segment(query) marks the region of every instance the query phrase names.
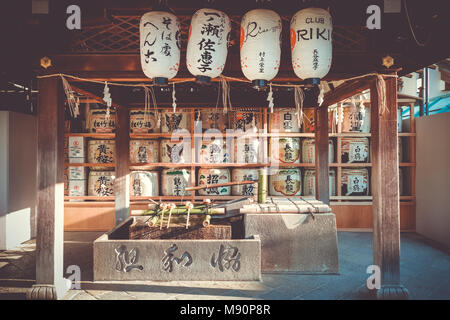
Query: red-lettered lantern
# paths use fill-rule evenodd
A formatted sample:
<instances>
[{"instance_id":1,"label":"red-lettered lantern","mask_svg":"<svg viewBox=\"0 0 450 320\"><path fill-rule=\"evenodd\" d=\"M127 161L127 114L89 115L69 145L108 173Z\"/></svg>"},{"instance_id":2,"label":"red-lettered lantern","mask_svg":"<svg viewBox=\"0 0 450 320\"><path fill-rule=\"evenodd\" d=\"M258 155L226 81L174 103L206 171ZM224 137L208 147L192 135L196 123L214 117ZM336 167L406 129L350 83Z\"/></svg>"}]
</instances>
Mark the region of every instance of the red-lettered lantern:
<instances>
[{"instance_id":1,"label":"red-lettered lantern","mask_svg":"<svg viewBox=\"0 0 450 320\"><path fill-rule=\"evenodd\" d=\"M246 13L242 19L241 24L240 47L240 53L241 67L244 74L248 79L252 81L255 87L262 87L267 85L267 81L272 80L277 74L279 69L281 52L281 37L282 25L280 16L275 11L264 9L255 9Z\"/></svg>"},{"instance_id":2,"label":"red-lettered lantern","mask_svg":"<svg viewBox=\"0 0 450 320\"><path fill-rule=\"evenodd\" d=\"M211 78L218 77L224 69L227 56L228 44L231 28L230 20L226 14L220 11L213 9L200 9L193 15L190 28L186 56L188 71L195 76L198 82L209 82Z\"/></svg>"},{"instance_id":3,"label":"red-lettered lantern","mask_svg":"<svg viewBox=\"0 0 450 320\"><path fill-rule=\"evenodd\" d=\"M290 28L292 59L292 63L295 74L300 78L305 80L309 83L315 84L319 84L321 79L329 72L331 66L332 56L332 18L328 11L320 8L309 8L298 11L292 18Z\"/></svg>"}]
</instances>

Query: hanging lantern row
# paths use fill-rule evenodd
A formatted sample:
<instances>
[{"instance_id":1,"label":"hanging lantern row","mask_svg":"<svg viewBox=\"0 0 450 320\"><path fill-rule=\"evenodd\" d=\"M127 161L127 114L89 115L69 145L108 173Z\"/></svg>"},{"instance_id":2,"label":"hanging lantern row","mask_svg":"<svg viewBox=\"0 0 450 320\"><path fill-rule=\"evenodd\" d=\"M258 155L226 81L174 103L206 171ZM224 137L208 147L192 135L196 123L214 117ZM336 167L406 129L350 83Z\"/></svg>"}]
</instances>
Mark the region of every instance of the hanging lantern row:
<instances>
[{"instance_id":1,"label":"hanging lantern row","mask_svg":"<svg viewBox=\"0 0 450 320\"><path fill-rule=\"evenodd\" d=\"M240 60L243 73L257 88L267 86L267 82L275 78L279 70L281 57L281 40L282 24L280 16L275 11L264 9L256 9L248 12L242 17L240 32ZM332 19L328 11L318 8L309 8L298 11L293 17L290 26L290 37L292 57L292 64L295 74L300 78L311 84L319 84L321 79L330 71L332 56ZM186 59L187 67L190 73L195 76L198 82L208 83L213 78L220 76L225 66L231 30L230 18L223 12L213 9L200 9L193 15L189 31ZM155 84L163 85L168 83L168 79L175 77L178 71L180 63L180 25L176 16L168 12L160 11L153 11L143 15L140 22L140 48L141 62L144 73L147 77L152 78Z\"/></svg>"}]
</instances>

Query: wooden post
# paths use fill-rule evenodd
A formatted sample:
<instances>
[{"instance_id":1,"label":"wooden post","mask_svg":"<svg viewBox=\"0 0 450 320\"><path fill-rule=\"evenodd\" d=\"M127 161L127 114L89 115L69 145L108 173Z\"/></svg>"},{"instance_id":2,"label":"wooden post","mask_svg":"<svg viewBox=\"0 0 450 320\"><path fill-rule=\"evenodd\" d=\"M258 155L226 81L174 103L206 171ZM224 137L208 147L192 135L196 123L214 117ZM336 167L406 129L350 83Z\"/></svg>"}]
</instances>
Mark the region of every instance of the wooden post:
<instances>
[{"instance_id":1,"label":"wooden post","mask_svg":"<svg viewBox=\"0 0 450 320\"><path fill-rule=\"evenodd\" d=\"M115 207L115 224L117 225L128 219L130 212L130 188L129 165L129 113L126 107L121 106L117 108L116 114L117 116L116 136L115 145L116 143L115 165L116 175L114 183Z\"/></svg>"},{"instance_id":2,"label":"wooden post","mask_svg":"<svg viewBox=\"0 0 450 320\"><path fill-rule=\"evenodd\" d=\"M61 82L59 78L38 79L38 152L37 177L38 181L37 200L37 225L36 248L36 283L27 293L27 299L61 299L70 287L70 281L63 278L63 257L64 235L63 229L64 221L64 183L63 175L64 161L63 156L64 150L64 105L60 95Z\"/></svg>"},{"instance_id":3,"label":"wooden post","mask_svg":"<svg viewBox=\"0 0 450 320\"><path fill-rule=\"evenodd\" d=\"M373 210L373 231L374 265L379 266L381 273L381 287L377 292L377 298L382 299L407 299L409 293L400 283L400 230L399 175L398 148L397 115L397 78L388 78L385 80L386 86L386 109L383 113L375 81L371 87L371 141Z\"/></svg>"},{"instance_id":4,"label":"wooden post","mask_svg":"<svg viewBox=\"0 0 450 320\"><path fill-rule=\"evenodd\" d=\"M316 177L316 182L315 186L316 190L316 199L321 201L326 204L329 204L329 175L328 152L329 135L328 134L328 106L324 105L315 109L315 155Z\"/></svg>"}]
</instances>

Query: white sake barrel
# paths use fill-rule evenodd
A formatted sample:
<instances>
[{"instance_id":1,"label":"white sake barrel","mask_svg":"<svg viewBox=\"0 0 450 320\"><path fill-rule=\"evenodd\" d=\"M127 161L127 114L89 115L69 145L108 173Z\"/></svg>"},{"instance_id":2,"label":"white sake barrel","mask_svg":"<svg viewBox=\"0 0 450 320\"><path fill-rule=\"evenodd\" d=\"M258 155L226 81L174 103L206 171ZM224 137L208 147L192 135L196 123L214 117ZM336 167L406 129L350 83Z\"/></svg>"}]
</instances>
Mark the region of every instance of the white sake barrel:
<instances>
[{"instance_id":1,"label":"white sake barrel","mask_svg":"<svg viewBox=\"0 0 450 320\"><path fill-rule=\"evenodd\" d=\"M145 109L140 108L138 109L130 109L129 113L130 123L130 133L151 133L160 132L160 128L158 126L158 114L154 111L148 111L145 114Z\"/></svg>"},{"instance_id":2,"label":"white sake barrel","mask_svg":"<svg viewBox=\"0 0 450 320\"><path fill-rule=\"evenodd\" d=\"M207 140L202 140L197 150L198 163L229 163L229 155L226 148L226 139L209 139Z\"/></svg>"},{"instance_id":3,"label":"white sake barrel","mask_svg":"<svg viewBox=\"0 0 450 320\"><path fill-rule=\"evenodd\" d=\"M355 132L370 133L370 108L366 107L362 104L358 103L354 104L352 103L348 106L344 105L343 110L343 115L342 132Z\"/></svg>"},{"instance_id":4,"label":"white sake barrel","mask_svg":"<svg viewBox=\"0 0 450 320\"><path fill-rule=\"evenodd\" d=\"M298 118L298 113L293 109L288 109L284 110L275 111L269 114L269 126L270 132L300 132L300 128Z\"/></svg>"},{"instance_id":5,"label":"white sake barrel","mask_svg":"<svg viewBox=\"0 0 450 320\"><path fill-rule=\"evenodd\" d=\"M164 169L162 172L162 195L167 196L179 196L190 195L190 192L186 192L185 189L190 186L190 170L186 169L170 168L172 169Z\"/></svg>"},{"instance_id":6,"label":"white sake barrel","mask_svg":"<svg viewBox=\"0 0 450 320\"><path fill-rule=\"evenodd\" d=\"M308 169L304 171L303 188L303 195L306 196L315 196L315 169ZM335 170L331 169L329 171L329 195L331 196L335 196L336 194L336 174Z\"/></svg>"},{"instance_id":7,"label":"white sake barrel","mask_svg":"<svg viewBox=\"0 0 450 320\"><path fill-rule=\"evenodd\" d=\"M104 164L109 163L114 163L115 159L114 160L115 152L115 140L90 140L88 143L88 163L100 163ZM104 167L98 166L99 167L91 167L91 170L108 170Z\"/></svg>"},{"instance_id":8,"label":"white sake barrel","mask_svg":"<svg viewBox=\"0 0 450 320\"><path fill-rule=\"evenodd\" d=\"M301 173L300 169L291 168L287 168L278 170L277 174L273 174L269 176L269 194L272 196L297 196L301 195L302 190L301 185Z\"/></svg>"},{"instance_id":9,"label":"white sake barrel","mask_svg":"<svg viewBox=\"0 0 450 320\"><path fill-rule=\"evenodd\" d=\"M130 196L159 196L159 172L155 171L134 171L130 173Z\"/></svg>"},{"instance_id":10,"label":"white sake barrel","mask_svg":"<svg viewBox=\"0 0 450 320\"><path fill-rule=\"evenodd\" d=\"M159 163L159 140L148 140L140 139L138 140L130 140L130 164L139 163Z\"/></svg>"},{"instance_id":11,"label":"white sake barrel","mask_svg":"<svg viewBox=\"0 0 450 320\"><path fill-rule=\"evenodd\" d=\"M218 184L230 182L231 180L230 169L214 169L200 168L198 172L198 184L199 186L207 184L209 185L214 184ZM231 187L214 187L216 188L203 189L198 191L199 195L205 196L214 195L221 195L226 196L231 195Z\"/></svg>"},{"instance_id":12,"label":"white sake barrel","mask_svg":"<svg viewBox=\"0 0 450 320\"><path fill-rule=\"evenodd\" d=\"M300 138L291 138L287 137L285 138L271 138L271 156L272 162L289 163L300 163Z\"/></svg>"},{"instance_id":13,"label":"white sake barrel","mask_svg":"<svg viewBox=\"0 0 450 320\"><path fill-rule=\"evenodd\" d=\"M88 184L88 196L114 196L114 187L115 171L90 171L89 175Z\"/></svg>"},{"instance_id":14,"label":"white sake barrel","mask_svg":"<svg viewBox=\"0 0 450 320\"><path fill-rule=\"evenodd\" d=\"M258 163L260 158L259 154L260 150L260 141L257 137L251 138L243 137L235 138L234 157L236 163Z\"/></svg>"},{"instance_id":15,"label":"white sake barrel","mask_svg":"<svg viewBox=\"0 0 450 320\"><path fill-rule=\"evenodd\" d=\"M179 112L166 112L162 113L161 118L161 133L172 133L177 130L184 129L189 131L191 126L190 117L190 112L181 111Z\"/></svg>"},{"instance_id":16,"label":"white sake barrel","mask_svg":"<svg viewBox=\"0 0 450 320\"><path fill-rule=\"evenodd\" d=\"M220 132L224 132L228 127L228 115L224 114L222 110L216 110L202 109L196 113L196 119L195 124L196 128L198 128L196 132L204 132L211 129L211 133L214 133L213 129L219 130Z\"/></svg>"},{"instance_id":17,"label":"white sake barrel","mask_svg":"<svg viewBox=\"0 0 450 320\"><path fill-rule=\"evenodd\" d=\"M304 139L302 142L302 163L315 163L315 139ZM329 155L328 160L329 164L334 162L334 145L332 140L330 138L329 142L328 155Z\"/></svg>"},{"instance_id":18,"label":"white sake barrel","mask_svg":"<svg viewBox=\"0 0 450 320\"><path fill-rule=\"evenodd\" d=\"M258 181L258 169L249 169L240 168L232 170L232 182L249 181ZM237 196L253 196L255 193L255 184L250 185L236 185L232 186L232 195Z\"/></svg>"},{"instance_id":19,"label":"white sake barrel","mask_svg":"<svg viewBox=\"0 0 450 320\"><path fill-rule=\"evenodd\" d=\"M161 162L166 163L191 163L191 144L189 139L180 138L178 142L173 142L169 139L161 139L160 146L160 154Z\"/></svg>"},{"instance_id":20,"label":"white sake barrel","mask_svg":"<svg viewBox=\"0 0 450 320\"><path fill-rule=\"evenodd\" d=\"M230 122L231 127L234 131L249 132L257 133L260 125L260 119L261 113L256 111L232 111L227 113L231 114L230 115L230 119L229 124Z\"/></svg>"},{"instance_id":21,"label":"white sake barrel","mask_svg":"<svg viewBox=\"0 0 450 320\"><path fill-rule=\"evenodd\" d=\"M367 162L369 162L369 138L342 138L341 157L343 163Z\"/></svg>"},{"instance_id":22,"label":"white sake barrel","mask_svg":"<svg viewBox=\"0 0 450 320\"><path fill-rule=\"evenodd\" d=\"M341 182L341 194L344 196L365 196L369 195L369 186L370 184L368 170L365 168L357 169L342 169Z\"/></svg>"},{"instance_id":23,"label":"white sake barrel","mask_svg":"<svg viewBox=\"0 0 450 320\"><path fill-rule=\"evenodd\" d=\"M115 119L116 119L114 110L110 110L110 115L109 120L106 120L106 109L90 109L88 116L87 123L88 129L90 132L101 133L110 133L114 132L115 128Z\"/></svg>"}]
</instances>

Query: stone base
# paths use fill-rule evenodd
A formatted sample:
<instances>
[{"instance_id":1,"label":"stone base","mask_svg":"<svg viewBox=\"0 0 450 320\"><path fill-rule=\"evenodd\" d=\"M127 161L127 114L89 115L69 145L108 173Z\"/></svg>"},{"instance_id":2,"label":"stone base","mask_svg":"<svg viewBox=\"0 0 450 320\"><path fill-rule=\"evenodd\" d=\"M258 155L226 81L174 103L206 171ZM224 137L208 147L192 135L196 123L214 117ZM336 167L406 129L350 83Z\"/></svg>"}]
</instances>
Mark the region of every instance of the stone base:
<instances>
[{"instance_id":1,"label":"stone base","mask_svg":"<svg viewBox=\"0 0 450 320\"><path fill-rule=\"evenodd\" d=\"M315 214L315 220L308 214L249 214L245 214L245 236L253 234L259 234L261 241L261 267L263 272L288 272L322 274L335 274L339 272L338 262L337 239L337 234L335 216L333 213L325 213Z\"/></svg>"},{"instance_id":2,"label":"stone base","mask_svg":"<svg viewBox=\"0 0 450 320\"><path fill-rule=\"evenodd\" d=\"M67 293L71 286L71 281L63 278L57 285L38 284L34 285L28 290L27 295L27 300L59 300L63 298L66 293Z\"/></svg>"}]
</instances>

